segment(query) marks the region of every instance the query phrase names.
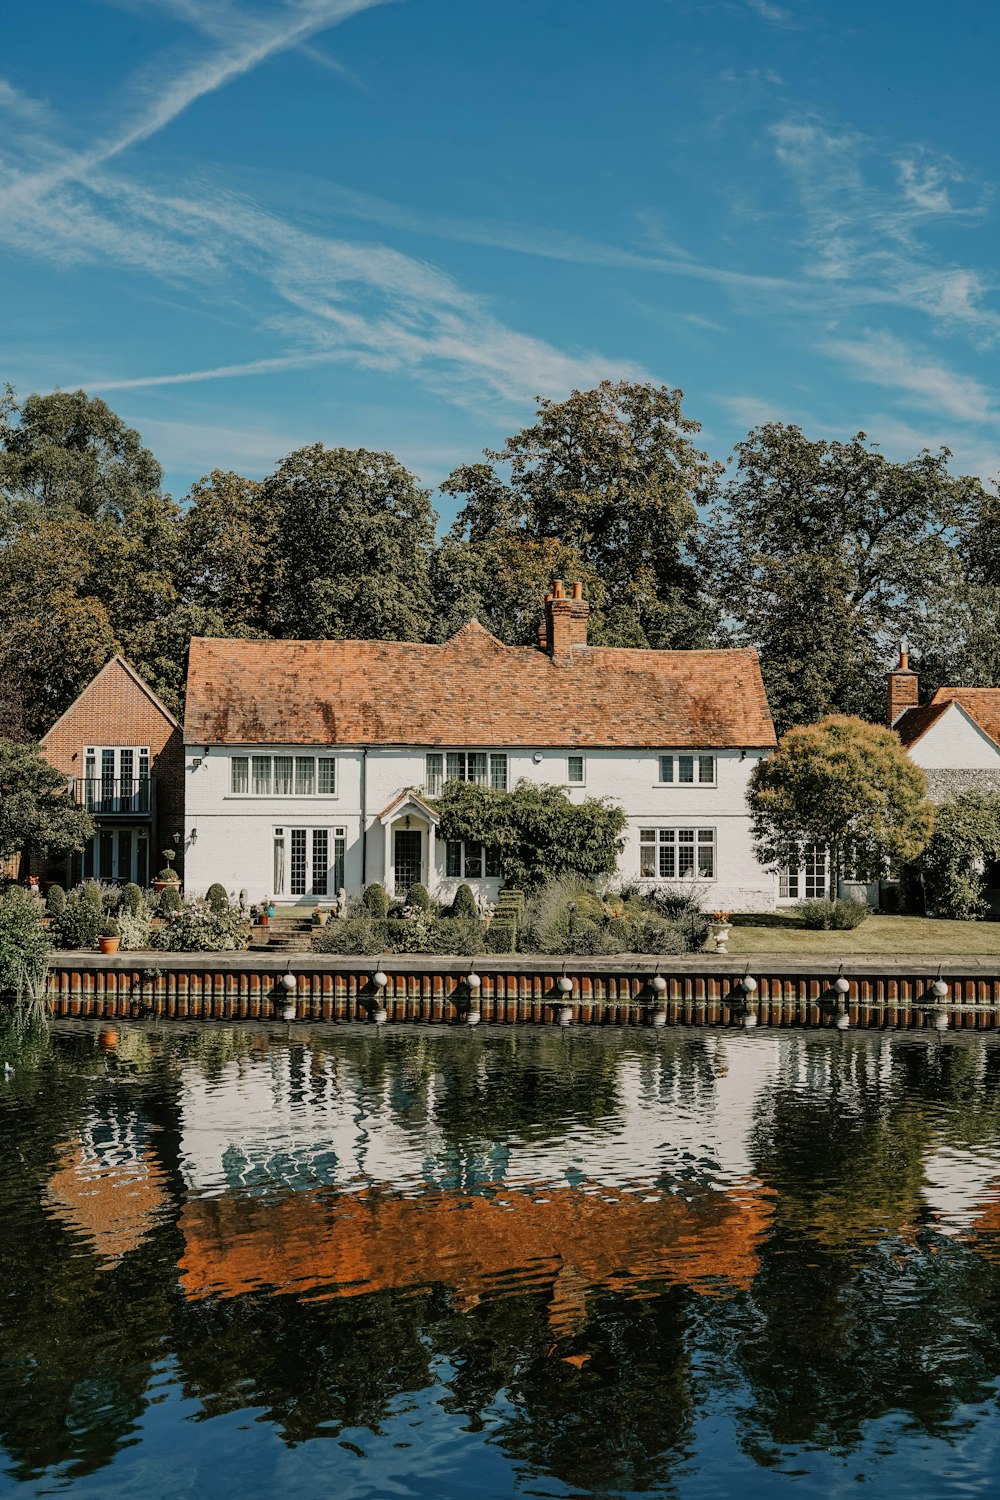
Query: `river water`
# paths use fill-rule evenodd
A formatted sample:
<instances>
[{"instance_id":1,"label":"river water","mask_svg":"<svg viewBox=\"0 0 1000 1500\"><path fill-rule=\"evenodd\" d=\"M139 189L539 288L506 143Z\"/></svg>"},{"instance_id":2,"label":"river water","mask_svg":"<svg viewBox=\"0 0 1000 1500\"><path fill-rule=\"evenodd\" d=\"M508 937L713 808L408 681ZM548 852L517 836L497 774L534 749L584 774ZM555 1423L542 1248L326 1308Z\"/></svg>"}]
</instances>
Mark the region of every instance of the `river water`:
<instances>
[{"instance_id":1,"label":"river water","mask_svg":"<svg viewBox=\"0 0 1000 1500\"><path fill-rule=\"evenodd\" d=\"M986 1035L777 1031L396 1027L107 1027L77 1021L2 1042L13 1069L0 1082L0 1494L176 1500L335 1496L337 1500L535 1496L807 1497L851 1491L920 1497L992 1495L1000 1484L1000 1043Z\"/></svg>"}]
</instances>

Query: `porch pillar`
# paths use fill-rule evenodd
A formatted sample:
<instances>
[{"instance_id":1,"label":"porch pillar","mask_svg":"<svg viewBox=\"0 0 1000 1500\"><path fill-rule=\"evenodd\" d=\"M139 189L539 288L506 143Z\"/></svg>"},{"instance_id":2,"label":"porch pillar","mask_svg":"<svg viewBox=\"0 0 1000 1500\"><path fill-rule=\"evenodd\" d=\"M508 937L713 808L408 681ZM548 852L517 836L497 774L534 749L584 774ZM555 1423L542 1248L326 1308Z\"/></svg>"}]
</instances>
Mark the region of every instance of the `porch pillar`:
<instances>
[{"instance_id":1,"label":"porch pillar","mask_svg":"<svg viewBox=\"0 0 1000 1500\"><path fill-rule=\"evenodd\" d=\"M394 893L394 880L390 886L390 873L392 865L391 856L392 826L391 821L384 824L384 855L383 884L391 897Z\"/></svg>"},{"instance_id":2,"label":"porch pillar","mask_svg":"<svg viewBox=\"0 0 1000 1500\"><path fill-rule=\"evenodd\" d=\"M428 859L427 886L429 890L433 891L436 881L436 831L434 821L428 819Z\"/></svg>"}]
</instances>

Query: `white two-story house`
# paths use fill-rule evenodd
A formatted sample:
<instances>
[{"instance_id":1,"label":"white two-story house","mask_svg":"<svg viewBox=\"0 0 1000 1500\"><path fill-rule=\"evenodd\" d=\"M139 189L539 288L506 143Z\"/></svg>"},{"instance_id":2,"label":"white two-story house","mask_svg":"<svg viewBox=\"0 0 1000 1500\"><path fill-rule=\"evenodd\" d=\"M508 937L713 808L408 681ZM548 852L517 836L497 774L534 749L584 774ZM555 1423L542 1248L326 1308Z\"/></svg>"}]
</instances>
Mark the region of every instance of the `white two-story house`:
<instances>
[{"instance_id":1,"label":"white two-story house","mask_svg":"<svg viewBox=\"0 0 1000 1500\"><path fill-rule=\"evenodd\" d=\"M197 638L191 644L185 728L185 886L195 893L217 880L228 890L310 907L378 880L400 895L416 880L445 896L464 879L485 899L495 898L501 883L491 849L443 840L432 798L451 777L509 790L523 779L562 786L572 800L608 796L622 805L629 819L618 873L620 880L699 881L710 909L772 910L776 880L753 857L745 795L750 770L777 743L755 651L660 651L588 646L588 607L578 584L568 596L558 581L546 604L537 647L506 647L473 620L443 645L358 641L255 641Z\"/></svg>"}]
</instances>

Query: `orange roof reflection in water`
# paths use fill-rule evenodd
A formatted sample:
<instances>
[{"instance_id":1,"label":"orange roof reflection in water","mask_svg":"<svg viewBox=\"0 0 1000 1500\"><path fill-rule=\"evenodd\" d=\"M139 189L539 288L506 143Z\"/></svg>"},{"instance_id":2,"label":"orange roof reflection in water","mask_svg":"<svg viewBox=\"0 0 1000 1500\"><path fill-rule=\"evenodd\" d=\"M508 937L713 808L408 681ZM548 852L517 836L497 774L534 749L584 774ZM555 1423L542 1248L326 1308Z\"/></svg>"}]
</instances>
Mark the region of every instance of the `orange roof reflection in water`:
<instances>
[{"instance_id":1,"label":"orange roof reflection in water","mask_svg":"<svg viewBox=\"0 0 1000 1500\"><path fill-rule=\"evenodd\" d=\"M353 1194L324 1189L276 1198L231 1197L188 1201L180 1219L186 1246L179 1266L188 1297L235 1296L254 1289L345 1296L438 1283L450 1285L459 1305L472 1306L485 1293L513 1293L541 1285L549 1287L552 1323L568 1331L585 1317L585 1294L589 1288L629 1291L645 1280L665 1280L714 1295L749 1286L758 1267L757 1247L771 1220L771 1198L755 1183L729 1193L705 1192L694 1205L673 1196L603 1195L574 1186L507 1192L499 1199L453 1193L406 1197L375 1190Z\"/></svg>"},{"instance_id":2,"label":"orange roof reflection in water","mask_svg":"<svg viewBox=\"0 0 1000 1500\"><path fill-rule=\"evenodd\" d=\"M47 1186L43 1200L49 1213L69 1228L84 1235L109 1267L125 1254L138 1246L170 1205L159 1164L153 1156L144 1152L125 1163L93 1156L79 1143L69 1143Z\"/></svg>"}]
</instances>

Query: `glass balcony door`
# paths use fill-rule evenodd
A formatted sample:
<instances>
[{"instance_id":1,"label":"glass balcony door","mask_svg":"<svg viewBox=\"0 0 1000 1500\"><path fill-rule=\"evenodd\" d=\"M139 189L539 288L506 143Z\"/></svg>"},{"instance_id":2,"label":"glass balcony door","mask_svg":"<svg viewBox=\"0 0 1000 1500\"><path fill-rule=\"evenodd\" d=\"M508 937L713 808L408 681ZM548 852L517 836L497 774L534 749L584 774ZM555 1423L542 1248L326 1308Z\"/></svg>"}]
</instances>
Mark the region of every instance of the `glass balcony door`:
<instances>
[{"instance_id":1,"label":"glass balcony door","mask_svg":"<svg viewBox=\"0 0 1000 1500\"><path fill-rule=\"evenodd\" d=\"M80 800L89 812L99 815L148 814L150 810L150 753L148 747L127 747L105 746L87 748L85 756L85 772Z\"/></svg>"}]
</instances>

